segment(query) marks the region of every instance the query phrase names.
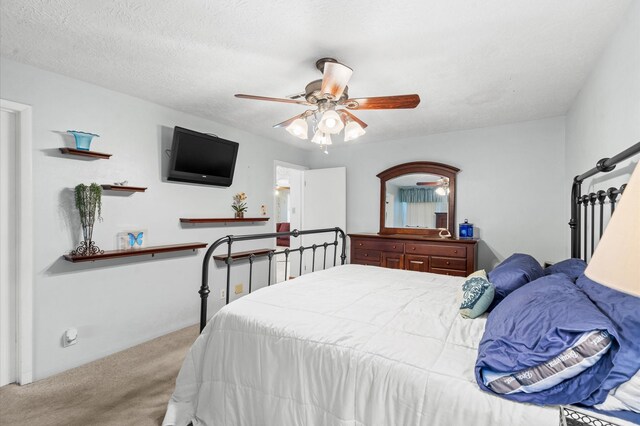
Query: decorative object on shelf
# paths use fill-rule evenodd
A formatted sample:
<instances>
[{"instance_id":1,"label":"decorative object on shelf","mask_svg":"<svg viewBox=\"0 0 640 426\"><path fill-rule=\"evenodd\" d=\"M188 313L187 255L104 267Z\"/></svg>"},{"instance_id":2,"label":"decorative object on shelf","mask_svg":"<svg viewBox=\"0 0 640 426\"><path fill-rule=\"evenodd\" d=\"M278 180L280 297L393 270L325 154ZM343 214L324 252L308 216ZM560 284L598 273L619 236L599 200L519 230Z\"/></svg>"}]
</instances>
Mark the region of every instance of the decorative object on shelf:
<instances>
[{"instance_id":1,"label":"decorative object on shelf","mask_svg":"<svg viewBox=\"0 0 640 426\"><path fill-rule=\"evenodd\" d=\"M285 98L278 98L240 94L235 94L237 98L285 103L304 105L312 108L272 127L277 128L283 127L292 135L306 141L312 135L311 142L319 145L321 150L328 154L327 146L332 144L331 136L336 136L344 129L344 141L351 141L365 134L366 124L348 110L356 110L413 109L420 103L420 97L416 94L361 98L349 98L347 85L353 72L352 69L332 58L320 58L315 64L317 69L323 74L323 78L310 82L302 93Z\"/></svg>"},{"instance_id":2,"label":"decorative object on shelf","mask_svg":"<svg viewBox=\"0 0 640 426\"><path fill-rule=\"evenodd\" d=\"M451 233L446 228L442 228L441 230L440 228L439 234L438 234L440 238L448 238L452 237Z\"/></svg>"},{"instance_id":3,"label":"decorative object on shelf","mask_svg":"<svg viewBox=\"0 0 640 426\"><path fill-rule=\"evenodd\" d=\"M83 233L84 239L76 249L71 252L71 256L89 256L104 253L95 243L92 239L94 223L97 215L98 220L102 221L101 214L101 205L102 187L95 183L93 183L88 186L84 184L77 185L74 190L75 194L75 205L79 212Z\"/></svg>"},{"instance_id":4,"label":"decorative object on shelf","mask_svg":"<svg viewBox=\"0 0 640 426\"><path fill-rule=\"evenodd\" d=\"M471 222L470 224L466 218L463 223L459 224L459 238L473 238L474 234L473 225Z\"/></svg>"},{"instance_id":5,"label":"decorative object on shelf","mask_svg":"<svg viewBox=\"0 0 640 426\"><path fill-rule=\"evenodd\" d=\"M247 210L247 205L245 201L248 198L244 192L240 192L233 196L233 200L232 207L235 212L235 218L243 218L244 214Z\"/></svg>"},{"instance_id":6,"label":"decorative object on shelf","mask_svg":"<svg viewBox=\"0 0 640 426\"><path fill-rule=\"evenodd\" d=\"M118 244L118 248L123 250L126 249L140 249L146 247L146 242L148 238L148 234L147 230L138 229L136 230L124 231L117 234Z\"/></svg>"},{"instance_id":7,"label":"decorative object on shelf","mask_svg":"<svg viewBox=\"0 0 640 426\"><path fill-rule=\"evenodd\" d=\"M99 137L99 135L91 133L81 131L71 130L67 130L67 132L73 135L75 139L76 145L76 149L85 151L89 151L91 142L94 137Z\"/></svg>"},{"instance_id":8,"label":"decorative object on shelf","mask_svg":"<svg viewBox=\"0 0 640 426\"><path fill-rule=\"evenodd\" d=\"M114 182L113 185L118 186L123 186L127 185L128 181L126 180L119 182Z\"/></svg>"},{"instance_id":9,"label":"decorative object on shelf","mask_svg":"<svg viewBox=\"0 0 640 426\"><path fill-rule=\"evenodd\" d=\"M265 205L261 205L260 209L260 213L262 216L266 216L267 214L267 210Z\"/></svg>"}]
</instances>

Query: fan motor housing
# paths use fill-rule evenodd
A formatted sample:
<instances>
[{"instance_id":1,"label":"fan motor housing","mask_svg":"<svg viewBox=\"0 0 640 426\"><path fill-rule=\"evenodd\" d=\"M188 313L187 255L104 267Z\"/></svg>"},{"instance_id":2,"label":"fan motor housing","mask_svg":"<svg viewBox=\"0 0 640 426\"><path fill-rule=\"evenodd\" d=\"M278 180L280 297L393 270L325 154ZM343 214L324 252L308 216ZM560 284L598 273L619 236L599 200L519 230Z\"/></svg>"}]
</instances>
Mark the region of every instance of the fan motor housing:
<instances>
[{"instance_id":1,"label":"fan motor housing","mask_svg":"<svg viewBox=\"0 0 640 426\"><path fill-rule=\"evenodd\" d=\"M305 87L305 97L307 101L312 104L316 104L321 101L328 101L329 99L321 93L322 83L322 79L318 79L311 82ZM343 103L348 97L348 85L344 90L342 94L339 99L332 101L338 104Z\"/></svg>"}]
</instances>

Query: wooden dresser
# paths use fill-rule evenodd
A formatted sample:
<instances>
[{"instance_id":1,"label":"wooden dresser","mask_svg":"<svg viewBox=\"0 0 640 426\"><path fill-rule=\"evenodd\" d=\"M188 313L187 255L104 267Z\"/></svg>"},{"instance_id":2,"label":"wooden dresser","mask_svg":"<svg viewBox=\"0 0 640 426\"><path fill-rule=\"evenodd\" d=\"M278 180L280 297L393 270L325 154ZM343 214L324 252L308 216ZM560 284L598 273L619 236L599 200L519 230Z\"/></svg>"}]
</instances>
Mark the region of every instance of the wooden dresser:
<instances>
[{"instance_id":1,"label":"wooden dresser","mask_svg":"<svg viewBox=\"0 0 640 426\"><path fill-rule=\"evenodd\" d=\"M351 259L349 263L356 264L372 265L395 269L401 269L457 276L466 276L476 271L477 255L477 239L447 239L413 235L393 234L389 235L373 234L349 234Z\"/></svg>"}]
</instances>

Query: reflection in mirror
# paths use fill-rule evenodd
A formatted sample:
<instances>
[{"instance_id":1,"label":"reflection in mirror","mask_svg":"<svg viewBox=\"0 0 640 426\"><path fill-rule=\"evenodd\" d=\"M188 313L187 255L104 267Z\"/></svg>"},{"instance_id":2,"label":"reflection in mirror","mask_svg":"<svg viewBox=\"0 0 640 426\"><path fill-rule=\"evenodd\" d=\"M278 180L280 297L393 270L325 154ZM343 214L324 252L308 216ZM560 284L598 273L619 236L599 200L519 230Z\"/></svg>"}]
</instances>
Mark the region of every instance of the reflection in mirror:
<instances>
[{"instance_id":1,"label":"reflection in mirror","mask_svg":"<svg viewBox=\"0 0 640 426\"><path fill-rule=\"evenodd\" d=\"M447 217L449 201L449 179L443 176L421 173L413 173L390 179L386 182L385 207L385 227L390 228L447 228Z\"/></svg>"}]
</instances>

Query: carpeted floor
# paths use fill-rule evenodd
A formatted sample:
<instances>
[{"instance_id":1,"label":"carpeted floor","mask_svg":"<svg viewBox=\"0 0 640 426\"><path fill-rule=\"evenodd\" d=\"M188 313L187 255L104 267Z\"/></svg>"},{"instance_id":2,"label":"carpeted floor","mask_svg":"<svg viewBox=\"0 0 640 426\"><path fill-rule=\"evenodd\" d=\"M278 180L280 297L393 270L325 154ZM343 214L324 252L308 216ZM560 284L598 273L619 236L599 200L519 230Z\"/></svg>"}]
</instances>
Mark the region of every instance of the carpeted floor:
<instances>
[{"instance_id":1,"label":"carpeted floor","mask_svg":"<svg viewBox=\"0 0 640 426\"><path fill-rule=\"evenodd\" d=\"M175 385L175 379L188 350L198 335L198 326L192 326L43 380L24 386L10 385L0 388L0 425L41 426L83 426L96 425L141 426L161 424L167 404Z\"/></svg>"}]
</instances>

